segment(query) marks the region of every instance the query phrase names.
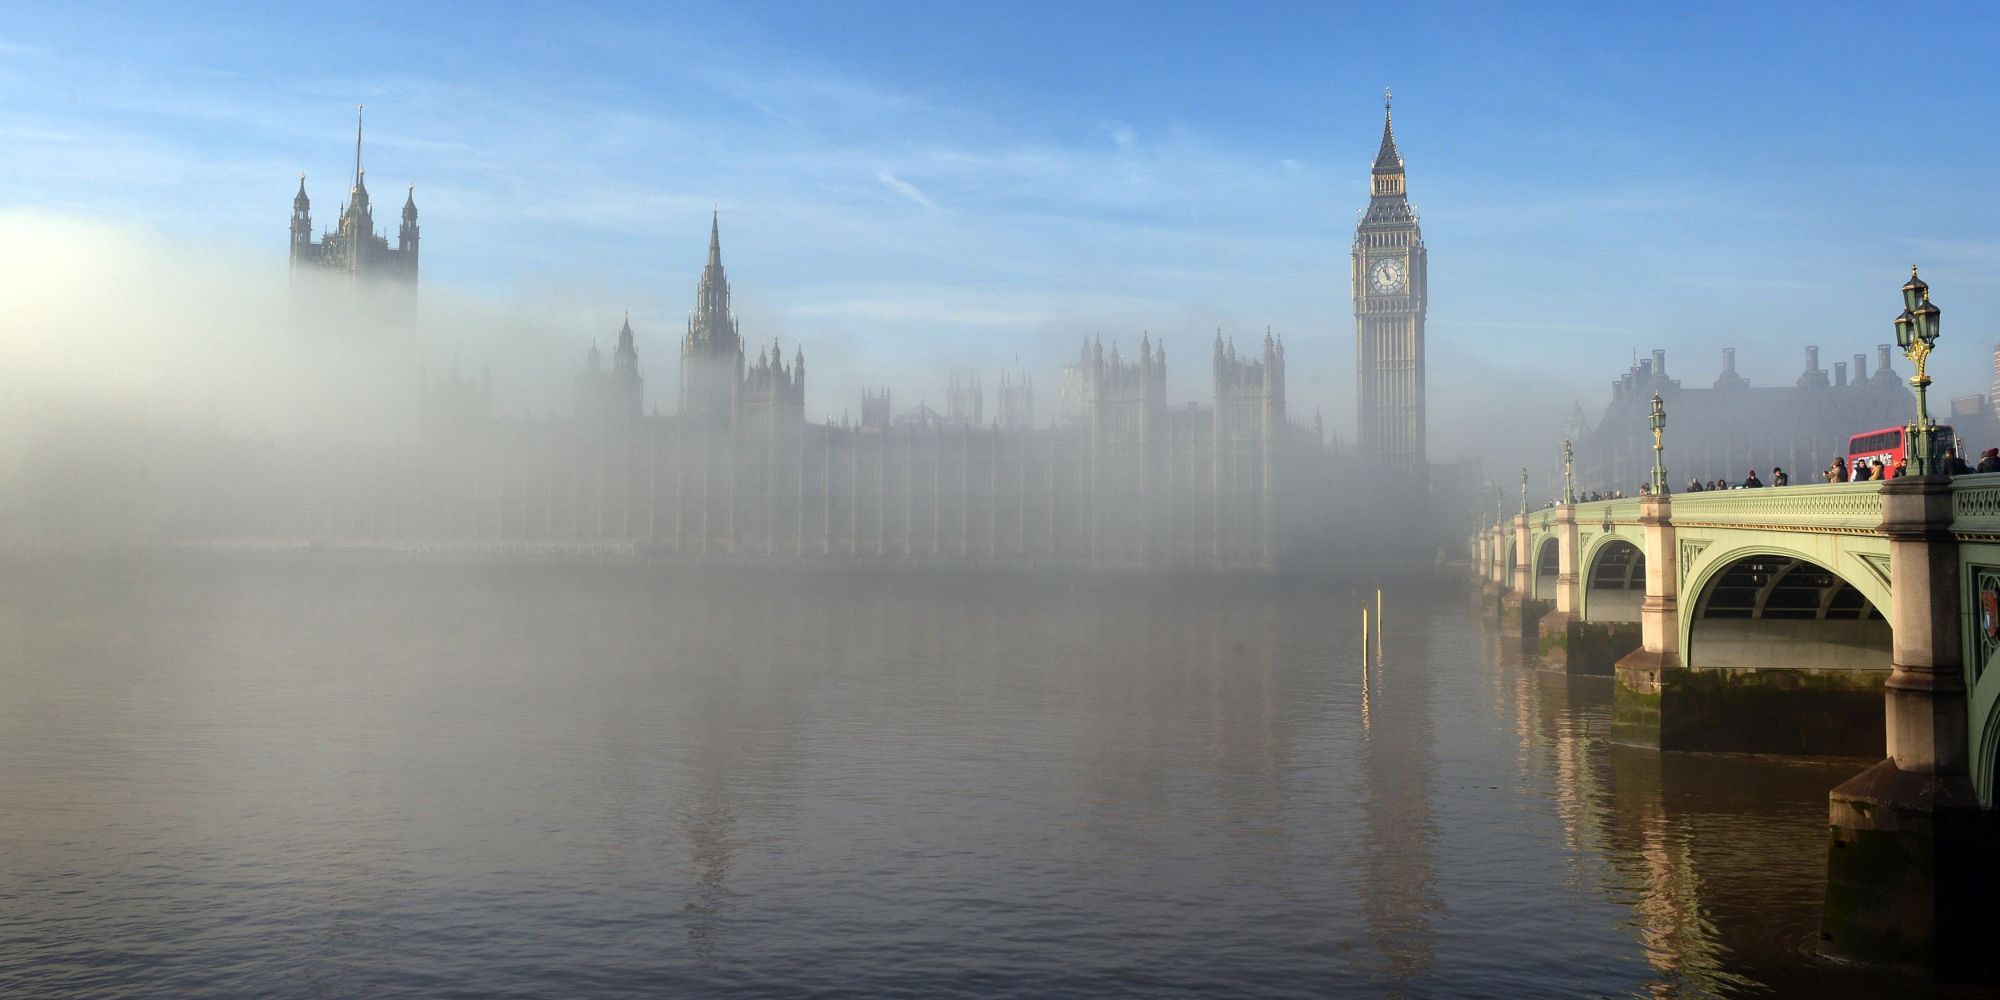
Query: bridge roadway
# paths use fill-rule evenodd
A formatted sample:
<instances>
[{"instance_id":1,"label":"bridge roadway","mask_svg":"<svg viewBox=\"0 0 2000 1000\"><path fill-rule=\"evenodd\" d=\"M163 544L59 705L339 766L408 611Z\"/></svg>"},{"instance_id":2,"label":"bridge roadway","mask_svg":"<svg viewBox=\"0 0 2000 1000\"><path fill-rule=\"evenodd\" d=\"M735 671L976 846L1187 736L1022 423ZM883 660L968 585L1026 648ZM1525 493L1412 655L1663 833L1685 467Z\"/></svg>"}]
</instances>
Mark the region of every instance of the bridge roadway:
<instances>
[{"instance_id":1,"label":"bridge roadway","mask_svg":"<svg viewBox=\"0 0 2000 1000\"><path fill-rule=\"evenodd\" d=\"M1902 966L1945 978L1989 978L1995 970L1985 952L1989 841L2000 761L2000 670L1985 669L2000 656L2000 474L1682 494L1563 505L1521 513L1476 534L1470 545L1483 594L1510 649L1551 669L1613 676L1613 739L1665 750L1709 750L1883 756L1880 762L1830 793L1829 876L1821 949L1838 958Z\"/></svg>"}]
</instances>

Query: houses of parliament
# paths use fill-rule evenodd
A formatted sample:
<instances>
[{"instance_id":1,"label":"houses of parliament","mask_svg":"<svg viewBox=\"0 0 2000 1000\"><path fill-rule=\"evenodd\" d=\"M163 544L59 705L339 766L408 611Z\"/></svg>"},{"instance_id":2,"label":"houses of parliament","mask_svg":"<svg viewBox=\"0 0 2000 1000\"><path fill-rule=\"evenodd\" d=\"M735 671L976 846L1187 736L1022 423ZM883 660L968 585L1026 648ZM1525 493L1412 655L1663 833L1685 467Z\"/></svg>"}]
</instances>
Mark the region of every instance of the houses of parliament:
<instances>
[{"instance_id":1,"label":"houses of parliament","mask_svg":"<svg viewBox=\"0 0 2000 1000\"><path fill-rule=\"evenodd\" d=\"M943 413L923 405L896 412L889 388L861 388L857 420L807 421L805 345L761 344L733 309L719 215L714 215L679 350L678 385L648 387L641 373L641 333L624 321L607 360L593 342L574 381L573 411L567 418L530 420L488 416L482 386L457 379L433 387L424 435L431 452L391 473L354 477L332 468L288 528L320 543L459 548L602 550L707 561L858 560L1006 565L1273 570L1328 547L1333 513L1350 491L1317 414L1302 423L1287 409L1285 341L1269 330L1243 348L1219 330L1207 341L1208 400L1173 402L1167 396L1168 344L1143 334L1132 353L1092 335L1059 374L1059 397L1038 424L1034 379L1011 373L998 383L991 415L978 378L953 377ZM1352 257L1361 461L1422 483L1424 252L1387 111ZM332 271L366 285L416 282L418 234L413 193L394 249L373 228L357 136L355 177L337 229L314 241L302 182L293 215L292 267Z\"/></svg>"}]
</instances>

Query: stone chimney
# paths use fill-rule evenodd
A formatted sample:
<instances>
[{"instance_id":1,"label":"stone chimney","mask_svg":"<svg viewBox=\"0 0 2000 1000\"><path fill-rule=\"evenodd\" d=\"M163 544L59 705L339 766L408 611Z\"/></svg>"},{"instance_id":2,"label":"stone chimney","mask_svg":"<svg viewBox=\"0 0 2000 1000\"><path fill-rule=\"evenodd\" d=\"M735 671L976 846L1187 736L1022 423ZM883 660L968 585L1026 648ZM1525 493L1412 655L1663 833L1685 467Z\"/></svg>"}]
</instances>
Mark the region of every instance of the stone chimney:
<instances>
[{"instance_id":1,"label":"stone chimney","mask_svg":"<svg viewBox=\"0 0 2000 1000\"><path fill-rule=\"evenodd\" d=\"M1852 356L1853 361L1854 383L1859 384L1865 383L1868 379L1867 359L1865 354L1856 354Z\"/></svg>"},{"instance_id":2,"label":"stone chimney","mask_svg":"<svg viewBox=\"0 0 2000 1000\"><path fill-rule=\"evenodd\" d=\"M1723 356L1723 372L1714 383L1714 388L1741 388L1748 385L1747 381L1738 375L1735 364L1735 348L1724 348L1722 352Z\"/></svg>"},{"instance_id":3,"label":"stone chimney","mask_svg":"<svg viewBox=\"0 0 2000 1000\"><path fill-rule=\"evenodd\" d=\"M1877 382L1886 383L1895 383L1900 381L1893 369L1892 364L1891 345L1883 344L1877 346L1877 369L1873 377Z\"/></svg>"},{"instance_id":4,"label":"stone chimney","mask_svg":"<svg viewBox=\"0 0 2000 1000\"><path fill-rule=\"evenodd\" d=\"M1844 387L1848 384L1847 380L1848 366L1848 362L1834 362L1834 387Z\"/></svg>"},{"instance_id":5,"label":"stone chimney","mask_svg":"<svg viewBox=\"0 0 2000 1000\"><path fill-rule=\"evenodd\" d=\"M1806 367L1796 384L1800 387L1827 387L1827 372L1819 368L1818 346L1809 346L1805 348Z\"/></svg>"}]
</instances>

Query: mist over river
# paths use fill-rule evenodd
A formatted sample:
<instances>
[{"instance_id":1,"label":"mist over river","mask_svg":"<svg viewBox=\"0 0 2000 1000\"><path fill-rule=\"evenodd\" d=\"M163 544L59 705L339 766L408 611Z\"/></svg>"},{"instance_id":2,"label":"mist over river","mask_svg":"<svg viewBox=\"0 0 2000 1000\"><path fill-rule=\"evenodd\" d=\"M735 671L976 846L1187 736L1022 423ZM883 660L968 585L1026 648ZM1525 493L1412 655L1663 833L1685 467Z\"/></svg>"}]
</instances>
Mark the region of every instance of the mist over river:
<instances>
[{"instance_id":1,"label":"mist over river","mask_svg":"<svg viewBox=\"0 0 2000 1000\"><path fill-rule=\"evenodd\" d=\"M1556 676L1502 661L1455 575L1333 579L683 569L642 562L440 562L398 557L190 555L8 560L0 587L0 996L1209 996L1878 995L1911 987L1812 958L1825 868L1826 793L1867 761L1656 753L1608 744L1609 680ZM1358 609L1382 586L1386 622L1382 656L1364 677Z\"/></svg>"}]
</instances>

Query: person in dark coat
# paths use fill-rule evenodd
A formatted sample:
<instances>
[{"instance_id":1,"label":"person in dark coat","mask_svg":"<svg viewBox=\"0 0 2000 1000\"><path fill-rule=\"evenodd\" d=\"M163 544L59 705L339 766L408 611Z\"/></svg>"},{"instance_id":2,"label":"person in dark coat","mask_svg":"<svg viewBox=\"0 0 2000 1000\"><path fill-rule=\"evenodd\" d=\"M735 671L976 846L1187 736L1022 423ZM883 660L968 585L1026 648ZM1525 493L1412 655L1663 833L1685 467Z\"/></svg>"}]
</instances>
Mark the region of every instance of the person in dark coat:
<instances>
[{"instance_id":1,"label":"person in dark coat","mask_svg":"<svg viewBox=\"0 0 2000 1000\"><path fill-rule=\"evenodd\" d=\"M1829 483L1843 483L1848 481L1848 467L1844 459L1838 457L1833 460L1826 473L1826 478Z\"/></svg>"},{"instance_id":2,"label":"person in dark coat","mask_svg":"<svg viewBox=\"0 0 2000 1000\"><path fill-rule=\"evenodd\" d=\"M1746 478L1740 485L1741 488L1761 488L1765 485L1759 478L1757 472L1752 468L1748 473Z\"/></svg>"},{"instance_id":3,"label":"person in dark coat","mask_svg":"<svg viewBox=\"0 0 2000 1000\"><path fill-rule=\"evenodd\" d=\"M1947 449L1942 466L1944 474L1948 476L1958 476L1972 473L1971 467L1960 458L1956 449Z\"/></svg>"},{"instance_id":4,"label":"person in dark coat","mask_svg":"<svg viewBox=\"0 0 2000 1000\"><path fill-rule=\"evenodd\" d=\"M1976 469L1978 473L2000 472L2000 449L1990 448L1983 452Z\"/></svg>"},{"instance_id":5,"label":"person in dark coat","mask_svg":"<svg viewBox=\"0 0 2000 1000\"><path fill-rule=\"evenodd\" d=\"M1773 472L1773 478L1771 484L1774 487L1783 487L1789 485L1789 476L1779 467L1774 467Z\"/></svg>"},{"instance_id":6,"label":"person in dark coat","mask_svg":"<svg viewBox=\"0 0 2000 1000\"><path fill-rule=\"evenodd\" d=\"M1704 487L1702 483L1698 478L1691 478L1687 488L1687 492L1700 492L1704 491Z\"/></svg>"}]
</instances>

